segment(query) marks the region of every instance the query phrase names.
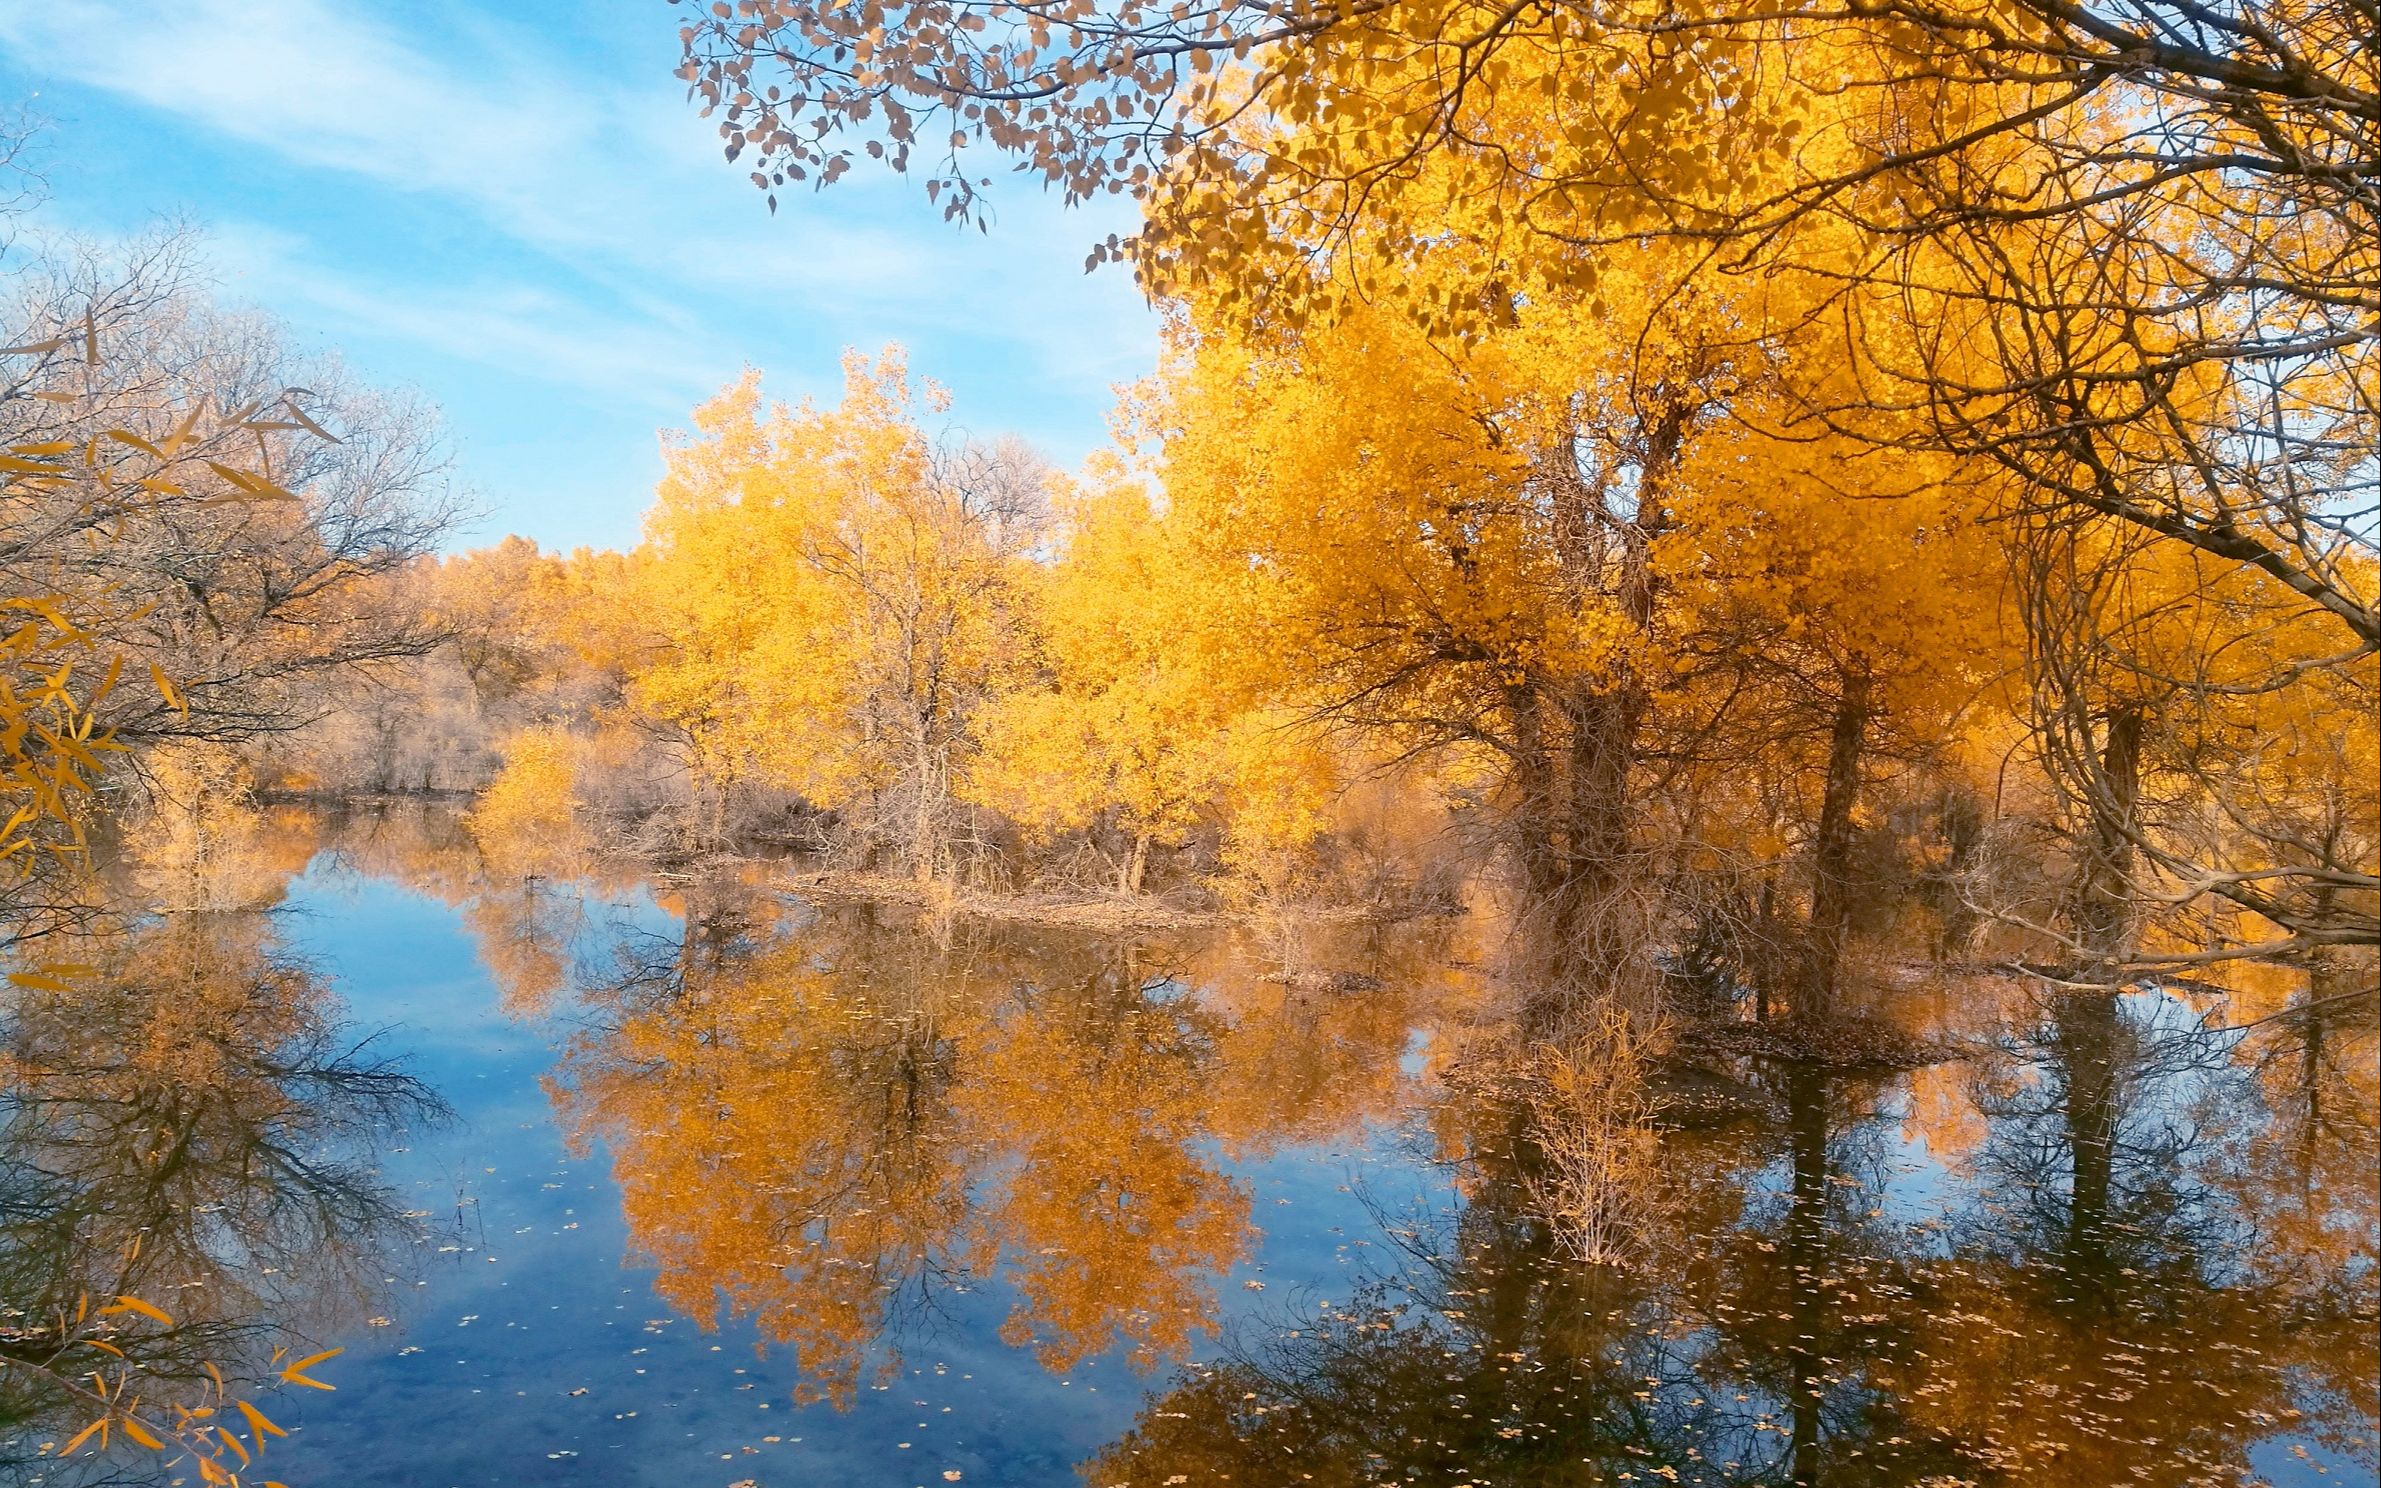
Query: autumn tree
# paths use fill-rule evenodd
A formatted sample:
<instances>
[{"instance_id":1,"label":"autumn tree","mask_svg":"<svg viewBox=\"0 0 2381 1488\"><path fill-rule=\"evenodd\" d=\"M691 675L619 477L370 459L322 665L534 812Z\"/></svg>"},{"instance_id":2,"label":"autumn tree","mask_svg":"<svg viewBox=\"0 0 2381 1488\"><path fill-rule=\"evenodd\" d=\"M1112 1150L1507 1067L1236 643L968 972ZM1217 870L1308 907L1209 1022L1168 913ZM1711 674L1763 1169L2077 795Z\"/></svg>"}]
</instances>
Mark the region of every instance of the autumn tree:
<instances>
[{"instance_id":1,"label":"autumn tree","mask_svg":"<svg viewBox=\"0 0 2381 1488\"><path fill-rule=\"evenodd\" d=\"M0 601L9 618L0 649L0 733L8 817L0 845L12 868L10 938L28 935L77 910L72 897L28 887L35 870L78 859L98 785L139 769L145 751L165 741L233 745L296 727L323 713L328 687L362 667L426 650L433 634L377 583L417 558L454 511L431 426L421 409L359 387L332 363L292 358L264 320L214 310L193 289L189 238L157 232L108 253L14 237L13 203L0 207L0 233L14 270L0 318L12 331L0 353Z\"/></svg>"},{"instance_id":2,"label":"autumn tree","mask_svg":"<svg viewBox=\"0 0 2381 1488\"><path fill-rule=\"evenodd\" d=\"M1333 321L1255 330L1191 304L1149 413L1169 508L1158 530L1200 566L1203 614L1243 642L1193 653L1218 685L1268 699L1303 730L1361 738L1360 760L1435 762L1442 791L1479 800L1528 892L1542 940L1602 985L1643 978L1645 945L1674 931L1671 895L1691 874L1772 888L1801 948L1765 970L1797 980L1797 1007L1824 1007L1835 986L1852 905L1850 870L1865 782L1948 750L1963 711L2018 660L1997 606L1998 548L1980 529L1983 500L1942 457L1775 436L1759 417L1788 397L1769 352L1736 344L1744 304L1698 286L1689 259L1644 253L1599 291L1633 332L1620 336L1567 300L1531 304L1468 344L1436 341L1402 314L1353 311ZM1779 349L1819 354L1834 334L1821 323Z\"/></svg>"},{"instance_id":3,"label":"autumn tree","mask_svg":"<svg viewBox=\"0 0 2381 1488\"><path fill-rule=\"evenodd\" d=\"M1657 543L1657 564L1679 613L1669 632L1677 659L1646 749L1655 786L1646 796L1681 846L1676 872L1708 881L1684 896L1700 909L1720 908L1701 895L1722 884L1731 931L1743 938L1736 968L1810 1012L1825 1011L1837 990L1854 913L1856 846L1888 780L1927 773L1958 788L1962 747L1975 716L2008 707L2024 663L2004 597L2001 542L1985 523L1989 505L1948 460L1881 457L1848 440L1782 441L1763 432L1756 412L1775 387L1741 388L1732 408L1757 416L1731 421L1703 436L1679 485L1671 528ZM1788 906L1800 903L1807 935L1786 945Z\"/></svg>"},{"instance_id":4,"label":"autumn tree","mask_svg":"<svg viewBox=\"0 0 2381 1488\"><path fill-rule=\"evenodd\" d=\"M333 364L297 361L263 320L215 311L193 292L188 239L162 234L113 255L60 249L22 263L3 313L20 338L0 376L0 438L7 446L0 566L16 621L13 662L44 673L42 686L15 705L30 752L15 778L29 809L55 817L67 811L60 789L88 783L147 744L174 739L234 744L297 727L322 713L327 689L359 667L422 653L435 636L379 582L415 560L454 513L431 426L421 409L359 387Z\"/></svg>"},{"instance_id":5,"label":"autumn tree","mask_svg":"<svg viewBox=\"0 0 2381 1488\"><path fill-rule=\"evenodd\" d=\"M1399 308L1439 338L1469 339L1550 300L1628 318L1599 288L1651 244L1671 242L1698 259L1697 278L1735 286L1734 344L1766 352L1817 318L1842 327L1833 356L1777 358L1773 432L1943 453L2001 476L1998 514L2062 529L2096 519L2212 560L2310 615L2325 634L2250 686L2374 702L2361 668L2380 642L2370 509L2377 260L2372 9L2358 0L2279 0L2224 11L2146 0L2098 9L2027 0L1996 10L1918 0L1861 10L1813 4L1742 13L1655 1L1621 6L1233 5L1172 12L1085 0L1054 13L995 0L950 0L897 13L745 0L686 23L684 75L766 190L841 177L859 152L920 173L953 217L976 217L988 182L962 153L970 146L1010 158L1075 199L1131 191L1146 212L1141 232L1092 256L1129 256L1158 291L1207 287L1244 319L1277 326ZM2372 854L2353 842L2266 858L2213 843L2134 895L2153 900L2179 880L2286 932L2231 948L2378 939ZM2080 811L2133 837L2119 776L2070 768L2059 777ZM2093 698L2094 726L2122 744L2126 704Z\"/></svg>"},{"instance_id":6,"label":"autumn tree","mask_svg":"<svg viewBox=\"0 0 2381 1488\"><path fill-rule=\"evenodd\" d=\"M709 831L719 831L723 788L747 776L783 787L844 822L860 851L929 878L946 864L955 817L954 788L975 746L976 712L1022 661L1017 622L1025 556L1037 539L1041 474L1020 450L933 442L919 426L920 405L941 395L913 389L898 353L847 359L841 404L764 407L751 376L699 412L696 433L674 445L636 572L651 639L629 688L634 707L675 732L690 769L711 792Z\"/></svg>"},{"instance_id":7,"label":"autumn tree","mask_svg":"<svg viewBox=\"0 0 2381 1488\"><path fill-rule=\"evenodd\" d=\"M1250 605L1269 587L1264 577L1219 570L1216 552L1198 542L1191 516L1162 512L1143 487L1103 460L1060 505L1061 551L1032 575L1030 617L1042 664L989 705L982 749L968 771L965 794L1036 835L1114 832L1117 891L1141 893L1153 850L1182 852L1202 838L1213 841L1216 866L1244 880L1287 889L1298 862L1327 824L1325 806L1341 765L1328 746L1296 728L1296 717L1260 678L1264 654L1277 638Z\"/></svg>"},{"instance_id":8,"label":"autumn tree","mask_svg":"<svg viewBox=\"0 0 2381 1488\"><path fill-rule=\"evenodd\" d=\"M12 479L0 560L17 592L59 595L89 633L144 678L154 666L173 687L116 690L102 722L121 740L201 736L232 743L291 728L319 712L325 684L360 667L422 653L436 634L373 580L406 567L429 548L458 510L430 414L419 405L362 386L332 361L296 358L266 320L211 308L191 288L193 244L178 236L145 239L119 256L67 252L32 263L14 284L6 318L25 338L0 385L8 445L45 451Z\"/></svg>"}]
</instances>

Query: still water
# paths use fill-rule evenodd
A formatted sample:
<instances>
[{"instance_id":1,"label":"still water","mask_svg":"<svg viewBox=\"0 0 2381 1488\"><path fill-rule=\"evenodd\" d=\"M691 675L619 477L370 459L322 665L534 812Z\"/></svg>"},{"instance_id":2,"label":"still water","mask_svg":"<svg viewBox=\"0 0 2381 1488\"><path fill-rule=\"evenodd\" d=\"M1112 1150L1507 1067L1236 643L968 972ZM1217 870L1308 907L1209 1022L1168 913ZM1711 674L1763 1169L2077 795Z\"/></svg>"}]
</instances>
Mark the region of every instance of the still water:
<instances>
[{"instance_id":1,"label":"still water","mask_svg":"<svg viewBox=\"0 0 2381 1488\"><path fill-rule=\"evenodd\" d=\"M920 922L914 914L807 900L784 864L691 878L489 865L448 815L403 811L338 821L287 815L250 852L248 909L171 914L88 951L109 992L11 1012L0 1049L0 1285L18 1326L63 1295L132 1290L170 1304L205 1357L236 1361L293 1336L345 1351L317 1371L336 1391L276 1393L269 1476L303 1488L383 1484L932 1485L2370 1484L2375 1482L2375 1055L2369 1010L2211 1032L2290 1007L2294 986L2045 1002L2004 981L1895 981L1875 1011L1962 1054L1910 1072L1852 1073L1716 1059L1694 1072L1662 1138L1663 1182L1630 1197L1647 1259L1626 1270L1569 1264L1530 1213L1515 1119L1453 1081L1495 957L1494 932L1468 922L1099 937ZM15 1386L0 1396L0 1481L55 1485L175 1479L142 1454L56 1460L76 1408Z\"/></svg>"}]
</instances>

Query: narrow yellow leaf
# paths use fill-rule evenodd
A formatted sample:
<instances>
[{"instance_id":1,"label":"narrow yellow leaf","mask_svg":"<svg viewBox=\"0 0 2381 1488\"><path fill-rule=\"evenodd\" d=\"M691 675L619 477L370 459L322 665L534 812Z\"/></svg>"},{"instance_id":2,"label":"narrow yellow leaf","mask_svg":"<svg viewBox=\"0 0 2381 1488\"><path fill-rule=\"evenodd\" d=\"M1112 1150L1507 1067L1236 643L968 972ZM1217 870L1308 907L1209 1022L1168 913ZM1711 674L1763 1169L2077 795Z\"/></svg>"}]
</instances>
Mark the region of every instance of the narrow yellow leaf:
<instances>
[{"instance_id":1,"label":"narrow yellow leaf","mask_svg":"<svg viewBox=\"0 0 2381 1488\"><path fill-rule=\"evenodd\" d=\"M303 1358L281 1369L278 1376L287 1383L325 1390L334 1390L335 1387L311 1378L303 1372L309 1368L342 1353L344 1349L332 1349Z\"/></svg>"},{"instance_id":2,"label":"narrow yellow leaf","mask_svg":"<svg viewBox=\"0 0 2381 1488\"><path fill-rule=\"evenodd\" d=\"M175 1321L169 1314L152 1304L133 1296L120 1295L114 1305L100 1309L101 1315L113 1315L128 1312L135 1312L151 1318L164 1326L172 1327Z\"/></svg>"},{"instance_id":3,"label":"narrow yellow leaf","mask_svg":"<svg viewBox=\"0 0 2381 1488\"><path fill-rule=\"evenodd\" d=\"M150 668L154 684L162 697L178 712L187 717L189 709L186 701L159 664L152 662Z\"/></svg>"},{"instance_id":4,"label":"narrow yellow leaf","mask_svg":"<svg viewBox=\"0 0 2381 1488\"><path fill-rule=\"evenodd\" d=\"M247 1421L260 1444L264 1436L286 1437L287 1433L250 1402L242 1400L235 1403Z\"/></svg>"},{"instance_id":5,"label":"narrow yellow leaf","mask_svg":"<svg viewBox=\"0 0 2381 1488\"><path fill-rule=\"evenodd\" d=\"M121 428L105 430L105 436L131 446L158 459L163 460L168 458L165 452L146 438L130 431Z\"/></svg>"}]
</instances>

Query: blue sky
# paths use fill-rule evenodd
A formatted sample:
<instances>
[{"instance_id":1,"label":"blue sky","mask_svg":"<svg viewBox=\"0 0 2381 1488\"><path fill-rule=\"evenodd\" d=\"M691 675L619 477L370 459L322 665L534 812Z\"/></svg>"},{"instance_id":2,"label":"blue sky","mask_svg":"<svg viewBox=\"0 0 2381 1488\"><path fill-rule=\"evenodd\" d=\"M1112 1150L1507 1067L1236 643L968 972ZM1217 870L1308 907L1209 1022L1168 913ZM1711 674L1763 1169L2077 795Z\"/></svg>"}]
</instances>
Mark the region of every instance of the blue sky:
<instances>
[{"instance_id":1,"label":"blue sky","mask_svg":"<svg viewBox=\"0 0 2381 1488\"><path fill-rule=\"evenodd\" d=\"M487 514L457 546L519 531L550 546L631 544L659 468L655 436L750 363L779 397L834 393L842 347L905 343L913 370L952 389L954 422L974 434L1019 433L1064 465L1103 442L1112 387L1150 369L1156 322L1122 271L1081 272L1090 242L1131 225L1126 208L1067 213L1028 179L997 183L999 218L988 237L945 225L911 182L859 171L825 194L791 193L774 219L675 79L677 11L663 0L519 0L501 7L420 0L45 0L0 5L0 100L24 103L49 126L39 148L49 227L97 235L127 233L159 218L187 218L205 230L213 280L224 299L269 308L310 348L336 349L373 381L416 387L444 408L462 479Z\"/></svg>"}]
</instances>

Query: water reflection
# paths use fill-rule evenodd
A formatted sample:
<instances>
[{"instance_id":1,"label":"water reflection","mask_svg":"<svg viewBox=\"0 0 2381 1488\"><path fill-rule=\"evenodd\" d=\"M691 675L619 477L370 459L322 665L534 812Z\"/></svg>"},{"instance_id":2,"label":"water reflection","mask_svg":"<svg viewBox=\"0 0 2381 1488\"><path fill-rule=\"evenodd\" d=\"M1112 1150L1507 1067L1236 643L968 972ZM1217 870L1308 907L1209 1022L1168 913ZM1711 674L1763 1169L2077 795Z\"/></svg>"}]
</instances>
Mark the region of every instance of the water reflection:
<instances>
[{"instance_id":1,"label":"water reflection","mask_svg":"<svg viewBox=\"0 0 2381 1488\"><path fill-rule=\"evenodd\" d=\"M1757 1072L1778 1099L1775 1123L1670 1135L1671 1191L1646 1197L1674 1226L1655 1262L1627 1271L1566 1265L1519 1201L1524 1187L1487 1176L1518 1161L1483 1143L1464 1204L1383 1217L1404 1252L1342 1302L1323 1299L1236 1335L1219 1363L1189 1371L1088 1469L1090 1480L1120 1486L1177 1482L1882 1484L1944 1482L2237 1484L2259 1445L2317 1441L2368 1475L2374 1458L2373 1172L2331 1169L2322 1188L2303 1182L2305 1137L2263 1104L2274 1091L2304 1092L2305 1062L2342 1035L2337 1018L2278 1059L2243 1061L2238 1036L2207 1033L2181 1004L2163 995L2061 999L1970 1079L1987 1134L1967 1174L1930 1173L1890 1139L1890 1084L1800 1067ZM2330 1067L2332 1117L2370 1081L2370 1031L2361 1064ZM1897 1217L1894 1200L1916 1174L1941 1212ZM2338 1148L2370 1157L2371 1101Z\"/></svg>"},{"instance_id":2,"label":"water reflection","mask_svg":"<svg viewBox=\"0 0 2381 1488\"><path fill-rule=\"evenodd\" d=\"M44 955L87 965L64 989L15 988L0 1025L0 1357L31 1368L0 1369L0 1464L36 1461L47 1433L71 1436L92 1413L52 1378L105 1365L97 1353L61 1352L66 1322L86 1298L141 1297L173 1312L174 1327L117 1334L152 1403L198 1398L213 1367L235 1382L266 1378L271 1348L352 1329L387 1305L389 1268L419 1230L378 1175L377 1149L438 1111L438 1100L383 1050L348 1028L318 975L279 946L266 915L204 912L45 942ZM51 1482L71 1480L74 1470L52 1467Z\"/></svg>"},{"instance_id":3,"label":"water reflection","mask_svg":"<svg viewBox=\"0 0 2381 1488\"><path fill-rule=\"evenodd\" d=\"M550 1084L572 1140L608 1150L636 1246L658 1269L661 1294L699 1320L745 1316L799 1361L801 1397L848 1403L859 1385L897 1373L907 1345L932 1336L950 1296L994 1285L1013 1297L999 1336L1055 1373L1114 1350L1140 1370L1179 1358L1216 1327L1218 1280L1256 1244L1248 1187L1229 1171L1231 1158L1338 1131L1389 1108L1399 1093L1414 983L1361 974L1375 995L1351 1000L1250 983L1232 1000L1196 997L1159 948L960 929L939 939L860 908L798 909L747 886L710 879L685 889L676 939L630 938L616 950L616 974L593 995L594 1026L571 1040Z\"/></svg>"},{"instance_id":4,"label":"water reflection","mask_svg":"<svg viewBox=\"0 0 2381 1488\"><path fill-rule=\"evenodd\" d=\"M283 916L217 909L146 919L91 943L98 993L16 995L0 1038L0 1351L39 1351L43 1316L79 1294L171 1296L184 1323L150 1362L168 1389L206 1358L252 1365L272 1326L351 1346L340 1394L284 1459L293 1481L564 1481L583 1451L615 1482L682 1483L726 1454L805 1453L817 1481L1083 1482L1098 1488L1207 1484L2218 1484L2373 1480L2377 1071L2371 1005L2291 968L2236 988L2053 996L2007 982L1887 988L1879 1011L1913 1033L1957 1035L1966 1056L1899 1073L1713 1054L1668 1081L1729 1098L1671 1114L1654 1164L1609 1198L1637 1241L1631 1265L1581 1265L1537 1216L1546 1168L1527 1114L1461 1074L1488 996L1489 925L1311 926L1295 936L1056 934L807 900L784 864L685 874L596 862L582 842L483 842L448 813L420 811L261 827L257 855L183 851L229 889L182 883L174 903L269 903L300 862L308 940L372 947L434 921L477 971L447 992L377 948L359 956L361 1017L404 1027L359 1048L321 971L282 948ZM410 1158L413 1185L464 1196L483 1218L452 1268L388 1295L419 1235L381 1165L435 1099L392 1060L424 1047L462 1113L451 1144ZM0 1405L13 1475L28 1479L57 1404L19 1386ZM136 890L164 903L156 857Z\"/></svg>"}]
</instances>

